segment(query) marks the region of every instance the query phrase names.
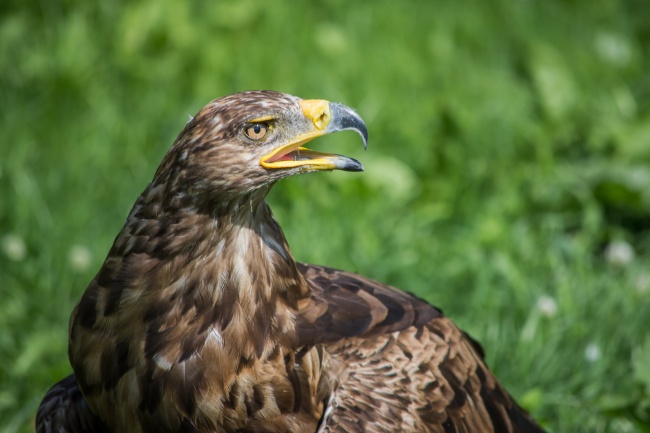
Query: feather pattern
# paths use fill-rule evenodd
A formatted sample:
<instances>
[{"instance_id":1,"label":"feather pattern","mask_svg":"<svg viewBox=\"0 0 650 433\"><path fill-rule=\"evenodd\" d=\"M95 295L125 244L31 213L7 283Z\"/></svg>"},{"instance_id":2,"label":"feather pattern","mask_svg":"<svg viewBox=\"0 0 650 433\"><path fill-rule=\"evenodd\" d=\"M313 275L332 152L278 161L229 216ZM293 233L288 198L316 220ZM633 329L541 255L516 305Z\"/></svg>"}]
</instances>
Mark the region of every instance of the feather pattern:
<instances>
[{"instance_id":1,"label":"feather pattern","mask_svg":"<svg viewBox=\"0 0 650 433\"><path fill-rule=\"evenodd\" d=\"M281 229L263 198L271 187L280 178L317 169L310 166L267 171L258 164L261 155L314 131L299 98L274 92L259 91L233 95L213 101L189 121L160 165L153 180L137 200L104 263L72 313L69 330L69 357L75 373L54 386L46 395L36 417L37 432L217 433L236 432L375 432L398 431L437 432L539 432L543 431L510 397L484 363L481 347L456 327L442 312L415 296L356 274L295 262ZM251 143L242 132L249 120L273 117L273 133L266 143ZM357 116L340 123L348 129Z\"/></svg>"}]
</instances>

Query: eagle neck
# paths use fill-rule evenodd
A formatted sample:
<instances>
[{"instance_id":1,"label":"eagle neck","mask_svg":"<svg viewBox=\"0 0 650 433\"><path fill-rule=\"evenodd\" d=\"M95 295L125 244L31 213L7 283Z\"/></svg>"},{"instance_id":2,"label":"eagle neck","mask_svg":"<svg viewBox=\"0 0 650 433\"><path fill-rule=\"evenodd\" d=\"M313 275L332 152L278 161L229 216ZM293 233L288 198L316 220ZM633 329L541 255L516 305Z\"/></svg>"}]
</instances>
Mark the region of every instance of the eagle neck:
<instances>
[{"instance_id":1,"label":"eagle neck","mask_svg":"<svg viewBox=\"0 0 650 433\"><path fill-rule=\"evenodd\" d=\"M294 338L294 317L300 300L310 296L309 289L294 260L282 231L263 198L251 197L227 203L209 213L190 207L169 208L150 198L155 197L157 191L148 189L136 203L101 270L88 289L80 306L80 315L87 318L88 325L98 320L95 311L101 311L100 315L121 321L133 317L147 318L149 326L163 328L170 322L196 336L193 340L198 343L212 336L231 353L238 353L245 359L260 358L278 343L290 345ZM188 346L188 353L197 350L199 346ZM103 300L98 308L94 299ZM112 326L120 326L111 319Z\"/></svg>"},{"instance_id":2,"label":"eagle neck","mask_svg":"<svg viewBox=\"0 0 650 433\"><path fill-rule=\"evenodd\" d=\"M264 345L269 342L277 342L283 338L292 338L294 314L300 300L309 296L308 286L298 269L279 224L275 220L267 203L263 200L247 199L226 205L227 211L216 213L211 219L211 245L205 248L206 256L204 270L205 278L213 281L206 288L213 298L217 323L227 341L226 335L241 348L241 341L254 343L246 352L245 357L258 356L272 348Z\"/></svg>"},{"instance_id":3,"label":"eagle neck","mask_svg":"<svg viewBox=\"0 0 650 433\"><path fill-rule=\"evenodd\" d=\"M300 299L308 296L308 287L298 269L283 232L265 200L247 196L245 200L229 203L214 214L213 221L218 241L214 246L215 260L225 266L228 273L238 275L237 282L240 291L253 290L259 293L273 293L285 299L291 307Z\"/></svg>"}]
</instances>

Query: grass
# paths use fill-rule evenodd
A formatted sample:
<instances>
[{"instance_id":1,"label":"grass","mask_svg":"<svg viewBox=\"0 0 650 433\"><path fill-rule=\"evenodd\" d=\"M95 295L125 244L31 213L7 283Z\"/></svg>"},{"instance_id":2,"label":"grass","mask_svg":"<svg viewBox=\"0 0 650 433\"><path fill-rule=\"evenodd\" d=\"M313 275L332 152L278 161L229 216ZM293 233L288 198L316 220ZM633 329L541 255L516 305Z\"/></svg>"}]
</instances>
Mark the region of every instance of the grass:
<instances>
[{"instance_id":1,"label":"grass","mask_svg":"<svg viewBox=\"0 0 650 433\"><path fill-rule=\"evenodd\" d=\"M650 268L650 145L649 7L642 2L587 1L395 2L387 0L363 3L329 0L317 3L262 2L187 2L143 0L135 2L91 2L56 0L48 2L5 2L0 9L0 300L0 432L31 432L34 413L47 387L71 372L66 356L67 320L76 301L99 267L131 206L187 118L214 97L246 89L269 88L311 98L325 98L354 106L369 124L370 149L363 153L355 136L337 135L315 144L359 158L367 168L364 174L338 173L304 176L278 184L269 198L297 259L356 271L419 294L441 308L485 346L488 361L503 383L550 431L593 432L650 431Z\"/></svg>"}]
</instances>

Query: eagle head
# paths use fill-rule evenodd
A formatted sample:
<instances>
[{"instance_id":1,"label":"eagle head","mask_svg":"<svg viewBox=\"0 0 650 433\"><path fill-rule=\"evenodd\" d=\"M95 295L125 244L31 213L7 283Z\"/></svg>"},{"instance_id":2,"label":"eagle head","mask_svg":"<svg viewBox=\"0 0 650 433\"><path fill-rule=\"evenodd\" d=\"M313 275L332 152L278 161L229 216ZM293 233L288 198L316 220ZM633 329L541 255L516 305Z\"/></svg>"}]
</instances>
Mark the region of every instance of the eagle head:
<instances>
[{"instance_id":1,"label":"eagle head","mask_svg":"<svg viewBox=\"0 0 650 433\"><path fill-rule=\"evenodd\" d=\"M367 143L368 133L364 122L352 109L343 105L322 100L304 100L291 95L270 91L249 91L223 97L212 101L190 120L179 135L158 169L154 178L154 184L165 184L175 195L197 201L221 202L256 194L261 191L264 196L271 185L280 179L302 173L327 170L362 171L363 167L360 162L352 158L335 154L317 152L304 147L306 143L319 136L343 130L354 130L361 136L365 147Z\"/></svg>"}]
</instances>

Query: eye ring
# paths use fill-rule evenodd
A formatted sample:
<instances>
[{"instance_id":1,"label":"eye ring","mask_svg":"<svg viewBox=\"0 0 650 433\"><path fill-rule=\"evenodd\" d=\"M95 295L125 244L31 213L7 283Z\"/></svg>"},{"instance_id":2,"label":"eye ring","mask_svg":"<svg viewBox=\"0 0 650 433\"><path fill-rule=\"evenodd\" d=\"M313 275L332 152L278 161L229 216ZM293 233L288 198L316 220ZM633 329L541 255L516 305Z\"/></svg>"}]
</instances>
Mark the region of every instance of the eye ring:
<instances>
[{"instance_id":1,"label":"eye ring","mask_svg":"<svg viewBox=\"0 0 650 433\"><path fill-rule=\"evenodd\" d=\"M248 138L253 140L258 141L264 138L268 133L271 129L269 123L265 122L255 122L247 125L244 132Z\"/></svg>"}]
</instances>

